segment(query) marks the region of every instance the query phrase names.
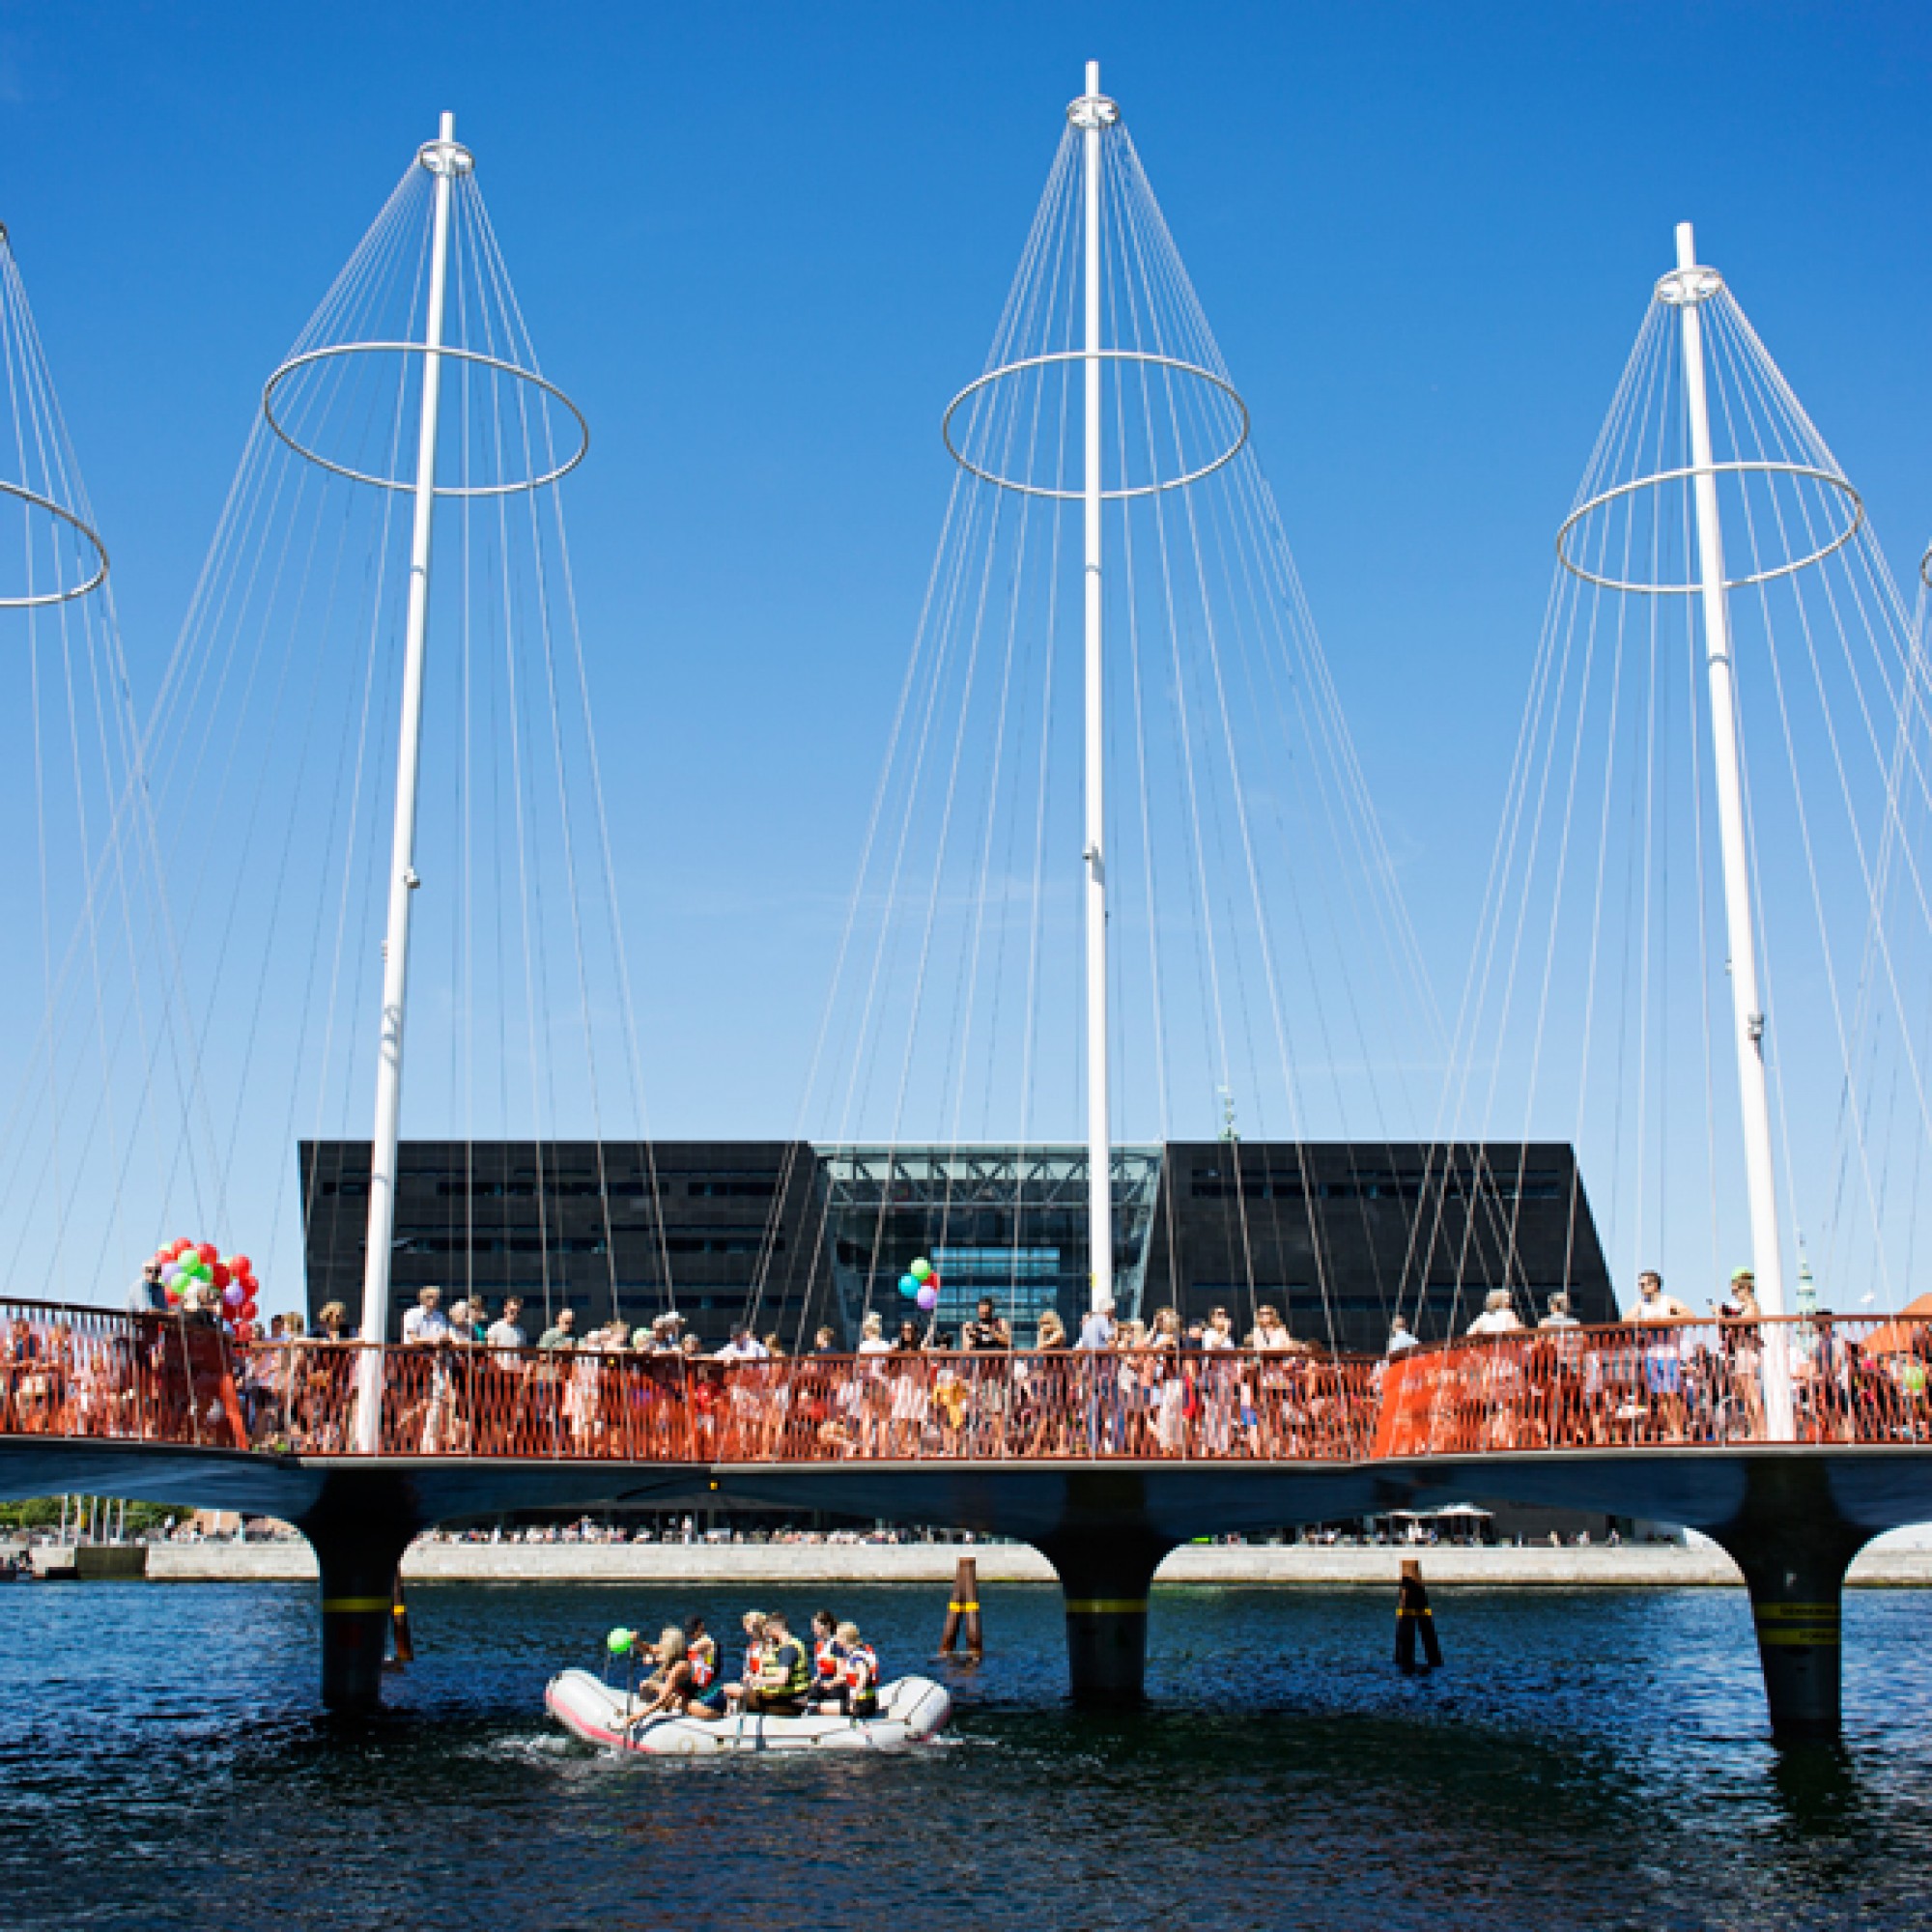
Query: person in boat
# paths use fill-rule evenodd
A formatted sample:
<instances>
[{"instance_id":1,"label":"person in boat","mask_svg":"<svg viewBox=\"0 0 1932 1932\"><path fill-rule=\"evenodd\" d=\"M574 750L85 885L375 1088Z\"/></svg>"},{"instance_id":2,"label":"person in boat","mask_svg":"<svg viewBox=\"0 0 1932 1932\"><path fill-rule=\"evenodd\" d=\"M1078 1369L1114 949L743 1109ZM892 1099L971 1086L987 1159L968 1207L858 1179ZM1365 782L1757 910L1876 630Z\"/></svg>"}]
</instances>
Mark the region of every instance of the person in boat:
<instances>
[{"instance_id":1,"label":"person in boat","mask_svg":"<svg viewBox=\"0 0 1932 1932\"><path fill-rule=\"evenodd\" d=\"M835 1635L840 1651L838 1677L836 1685L819 1708L821 1715L844 1715L861 1721L878 1715L879 1663L875 1651L863 1640L857 1625L847 1621L837 1626Z\"/></svg>"},{"instance_id":2,"label":"person in boat","mask_svg":"<svg viewBox=\"0 0 1932 1932\"><path fill-rule=\"evenodd\" d=\"M802 1716L810 1687L810 1668L805 1644L789 1632L783 1613L775 1611L766 1615L758 1676L745 1685L744 1702L746 1710L767 1716Z\"/></svg>"},{"instance_id":3,"label":"person in boat","mask_svg":"<svg viewBox=\"0 0 1932 1932\"><path fill-rule=\"evenodd\" d=\"M694 1614L684 1625L685 1653L692 1672L692 1714L712 1717L723 1716L725 1706L725 1688L721 1682L718 1644L709 1634L703 1617Z\"/></svg>"},{"instance_id":4,"label":"person in boat","mask_svg":"<svg viewBox=\"0 0 1932 1932\"><path fill-rule=\"evenodd\" d=\"M683 1633L677 1626L667 1626L652 1651L658 1666L641 1688L646 1700L627 1720L626 1729L632 1729L648 1719L663 1715L680 1717L702 1714L694 1710L694 1674Z\"/></svg>"},{"instance_id":5,"label":"person in boat","mask_svg":"<svg viewBox=\"0 0 1932 1932\"><path fill-rule=\"evenodd\" d=\"M838 1635L838 1623L830 1610L821 1608L812 1619L812 1680L814 1694L830 1694L841 1679L842 1654Z\"/></svg>"},{"instance_id":6,"label":"person in boat","mask_svg":"<svg viewBox=\"0 0 1932 1932\"><path fill-rule=\"evenodd\" d=\"M747 1645L739 1681L723 1687L727 1705L734 1708L745 1704L761 1680L768 1635L768 1620L764 1612L753 1610L745 1613L742 1624Z\"/></svg>"}]
</instances>

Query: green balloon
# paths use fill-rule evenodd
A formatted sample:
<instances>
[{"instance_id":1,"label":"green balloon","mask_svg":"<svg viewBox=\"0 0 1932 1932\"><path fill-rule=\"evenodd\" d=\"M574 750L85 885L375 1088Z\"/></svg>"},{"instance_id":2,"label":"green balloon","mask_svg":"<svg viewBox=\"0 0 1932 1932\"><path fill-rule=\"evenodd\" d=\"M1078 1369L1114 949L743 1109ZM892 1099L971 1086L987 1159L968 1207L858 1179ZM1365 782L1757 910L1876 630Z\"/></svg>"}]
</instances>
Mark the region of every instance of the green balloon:
<instances>
[{"instance_id":1,"label":"green balloon","mask_svg":"<svg viewBox=\"0 0 1932 1932\"><path fill-rule=\"evenodd\" d=\"M613 1655L625 1655L631 1650L636 1634L633 1631L618 1626L611 1631L607 1639L608 1650Z\"/></svg>"},{"instance_id":2,"label":"green balloon","mask_svg":"<svg viewBox=\"0 0 1932 1932\"><path fill-rule=\"evenodd\" d=\"M913 1261L909 1271L916 1279L922 1282L925 1281L933 1272L930 1263L923 1258Z\"/></svg>"}]
</instances>

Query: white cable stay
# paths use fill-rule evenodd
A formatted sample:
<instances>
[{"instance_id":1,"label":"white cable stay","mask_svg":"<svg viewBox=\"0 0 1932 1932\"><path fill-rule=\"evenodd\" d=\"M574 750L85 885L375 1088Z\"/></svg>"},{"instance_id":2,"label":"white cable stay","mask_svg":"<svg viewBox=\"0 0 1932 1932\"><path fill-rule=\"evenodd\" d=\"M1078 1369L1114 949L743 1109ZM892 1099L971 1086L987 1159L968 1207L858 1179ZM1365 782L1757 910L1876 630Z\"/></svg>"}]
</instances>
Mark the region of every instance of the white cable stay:
<instances>
[{"instance_id":1,"label":"white cable stay","mask_svg":"<svg viewBox=\"0 0 1932 1932\"><path fill-rule=\"evenodd\" d=\"M1909 1298L1923 1196L1932 959L1932 896L1922 889L1928 774L1924 663L1861 498L1716 270L1700 263L1683 225L1557 542L1557 570L1535 663L1458 1030L1444 1117L1469 1136L1574 1137L1591 1184L1608 1259L1624 1280L1650 1266L1697 1310L1729 1289L1729 1259L1750 1268L1764 1313L1802 1312L1818 1284L1847 1313ZM1768 1351L1763 1394L1773 1434L1790 1435L1793 1378L1808 1373L1804 1352ZM1808 1240L1829 1262L1791 1294L1786 1258ZM1728 1103L1716 1067L1731 1061Z\"/></svg>"},{"instance_id":2,"label":"white cable stay","mask_svg":"<svg viewBox=\"0 0 1932 1932\"><path fill-rule=\"evenodd\" d=\"M1220 1141L1232 1094L1244 1133L1290 1144L1277 1188L1227 1190L1227 1279L1244 1327L1292 1287L1316 1299L1310 1340L1338 1339L1323 1212L1310 1213L1312 1140L1382 1140L1419 1110L1394 1095L1441 1053L1434 997L1240 399L1117 107L1092 67L1067 121L981 369L941 411L941 438L958 467L863 851L800 1119L835 1149L835 1172L904 1162L900 1197L928 1203L918 1219L895 1212L892 1184L837 1183L816 1210L851 1315L907 1316L928 1330L985 1287L1003 1300L1054 1298L1151 1316L1166 1281L1142 1282L1150 1245L1138 1178L1145 1141ZM958 1253L967 1268L930 1317L897 1301L893 1283L921 1247ZM997 1207L962 1179L997 1151L1010 1194ZM1087 1197L1076 1242L1064 1187L1075 1165ZM1087 1255L1084 1281L1048 1251L1068 1241ZM1403 1257L1384 1268L1387 1312L1400 1301Z\"/></svg>"}]
</instances>

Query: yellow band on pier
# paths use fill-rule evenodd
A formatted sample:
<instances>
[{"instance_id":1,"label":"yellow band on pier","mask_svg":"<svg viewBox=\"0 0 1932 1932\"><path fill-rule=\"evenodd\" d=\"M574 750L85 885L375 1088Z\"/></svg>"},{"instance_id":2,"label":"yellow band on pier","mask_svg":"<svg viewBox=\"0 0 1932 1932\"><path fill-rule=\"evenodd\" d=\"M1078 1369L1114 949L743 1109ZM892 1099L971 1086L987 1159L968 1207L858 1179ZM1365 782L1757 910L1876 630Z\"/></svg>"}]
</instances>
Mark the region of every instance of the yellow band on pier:
<instances>
[{"instance_id":1,"label":"yellow band on pier","mask_svg":"<svg viewBox=\"0 0 1932 1932\"><path fill-rule=\"evenodd\" d=\"M1148 1610L1147 1599L1075 1599L1069 1597L1065 1600L1065 1609L1069 1614L1143 1614Z\"/></svg>"},{"instance_id":2,"label":"yellow band on pier","mask_svg":"<svg viewBox=\"0 0 1932 1932\"><path fill-rule=\"evenodd\" d=\"M980 1603L976 1600L967 1602L950 1602L948 1607L950 1612L959 1613L978 1612L980 1608Z\"/></svg>"},{"instance_id":3,"label":"yellow band on pier","mask_svg":"<svg viewBox=\"0 0 1932 1932\"><path fill-rule=\"evenodd\" d=\"M1841 1640L1841 1611L1835 1603L1790 1603L1754 1605L1754 1615L1760 1646L1788 1647L1837 1647Z\"/></svg>"},{"instance_id":4,"label":"yellow band on pier","mask_svg":"<svg viewBox=\"0 0 1932 1932\"><path fill-rule=\"evenodd\" d=\"M388 1596L376 1597L352 1597L325 1599L322 1605L324 1613L388 1612L392 1607L392 1599Z\"/></svg>"}]
</instances>

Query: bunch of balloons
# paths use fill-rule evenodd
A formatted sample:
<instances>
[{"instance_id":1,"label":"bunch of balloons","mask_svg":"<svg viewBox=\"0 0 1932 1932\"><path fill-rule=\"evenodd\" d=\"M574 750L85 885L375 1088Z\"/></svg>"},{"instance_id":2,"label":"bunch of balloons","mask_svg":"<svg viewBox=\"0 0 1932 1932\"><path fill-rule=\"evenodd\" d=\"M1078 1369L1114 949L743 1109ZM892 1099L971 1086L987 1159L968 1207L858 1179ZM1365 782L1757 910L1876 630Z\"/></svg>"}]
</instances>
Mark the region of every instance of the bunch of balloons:
<instances>
[{"instance_id":1,"label":"bunch of balloons","mask_svg":"<svg viewBox=\"0 0 1932 1932\"><path fill-rule=\"evenodd\" d=\"M915 1302L921 1310L929 1313L937 1307L939 1299L940 1278L927 1260L921 1258L912 1263L908 1271L899 1281L898 1288L902 1296Z\"/></svg>"},{"instance_id":2,"label":"bunch of balloons","mask_svg":"<svg viewBox=\"0 0 1932 1932\"><path fill-rule=\"evenodd\" d=\"M179 1305L190 1287L197 1285L218 1296L218 1313L239 1342L252 1341L259 1311L256 1296L259 1286L249 1256L239 1254L223 1259L214 1243L197 1243L184 1237L164 1246L154 1256L171 1308Z\"/></svg>"}]
</instances>

